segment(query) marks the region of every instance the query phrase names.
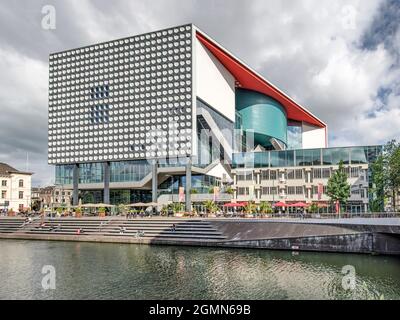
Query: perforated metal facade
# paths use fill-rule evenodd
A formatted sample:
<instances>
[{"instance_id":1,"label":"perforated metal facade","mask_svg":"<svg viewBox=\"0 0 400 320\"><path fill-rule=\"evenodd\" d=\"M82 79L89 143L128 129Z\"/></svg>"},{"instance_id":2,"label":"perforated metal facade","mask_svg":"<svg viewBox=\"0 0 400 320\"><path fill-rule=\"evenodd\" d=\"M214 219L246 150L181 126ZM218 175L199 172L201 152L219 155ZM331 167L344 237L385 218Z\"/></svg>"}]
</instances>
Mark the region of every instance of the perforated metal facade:
<instances>
[{"instance_id":1,"label":"perforated metal facade","mask_svg":"<svg viewBox=\"0 0 400 320\"><path fill-rule=\"evenodd\" d=\"M71 50L50 55L49 64L49 97L48 160L50 164L60 164L141 159L147 158L184 156L192 152L192 77L192 25L186 25L168 29Z\"/></svg>"}]
</instances>

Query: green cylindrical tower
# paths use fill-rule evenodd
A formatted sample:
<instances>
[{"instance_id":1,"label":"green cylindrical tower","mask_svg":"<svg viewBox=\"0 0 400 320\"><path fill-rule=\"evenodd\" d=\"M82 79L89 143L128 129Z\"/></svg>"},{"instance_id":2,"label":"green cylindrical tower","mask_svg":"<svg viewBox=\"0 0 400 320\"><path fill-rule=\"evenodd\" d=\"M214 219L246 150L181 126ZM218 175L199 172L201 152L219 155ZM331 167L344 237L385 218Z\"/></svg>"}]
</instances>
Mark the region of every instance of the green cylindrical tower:
<instances>
[{"instance_id":1,"label":"green cylindrical tower","mask_svg":"<svg viewBox=\"0 0 400 320\"><path fill-rule=\"evenodd\" d=\"M259 144L267 148L271 147L270 139L274 138L287 145L287 115L284 107L278 102L272 98L256 91L236 88L236 109L242 117L242 126L243 130L254 130L255 145Z\"/></svg>"}]
</instances>

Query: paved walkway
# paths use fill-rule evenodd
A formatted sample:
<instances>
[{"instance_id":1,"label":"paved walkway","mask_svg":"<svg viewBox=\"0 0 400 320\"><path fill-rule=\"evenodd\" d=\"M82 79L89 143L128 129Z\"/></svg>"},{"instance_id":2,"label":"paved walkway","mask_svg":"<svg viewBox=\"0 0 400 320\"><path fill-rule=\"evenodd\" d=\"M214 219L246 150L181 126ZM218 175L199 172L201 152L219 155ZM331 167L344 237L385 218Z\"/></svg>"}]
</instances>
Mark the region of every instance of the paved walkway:
<instances>
[{"instance_id":1,"label":"paved walkway","mask_svg":"<svg viewBox=\"0 0 400 320\"><path fill-rule=\"evenodd\" d=\"M193 218L185 217L171 217L155 216L153 217L144 217L142 218L138 217L129 219L128 221L141 220L209 220L216 221L214 220L229 221L252 222L278 222L299 223L322 224L341 224L364 225L372 225L395 226L400 226L400 218L337 218L308 218L304 219L296 218L225 218L209 218L191 217ZM78 219L91 219L98 220L96 219L112 220L116 219L121 220L127 219L125 217L117 216L108 216L103 218L95 217L89 217L75 218ZM60 219L76 219L73 217L64 217ZM1 216L0 219L5 218L10 219L11 217L5 217ZM12 217L15 219L21 219L21 217ZM33 218L37 221L40 217Z\"/></svg>"},{"instance_id":2,"label":"paved walkway","mask_svg":"<svg viewBox=\"0 0 400 320\"><path fill-rule=\"evenodd\" d=\"M319 224L339 224L362 225L373 225L396 226L400 226L400 218L342 218L338 219L324 218L319 219L315 218L300 219L298 218L278 218L256 219L247 218L241 220L245 221L258 222L268 222L266 221L275 222L302 223ZM235 220L233 219L225 218L220 220Z\"/></svg>"}]
</instances>

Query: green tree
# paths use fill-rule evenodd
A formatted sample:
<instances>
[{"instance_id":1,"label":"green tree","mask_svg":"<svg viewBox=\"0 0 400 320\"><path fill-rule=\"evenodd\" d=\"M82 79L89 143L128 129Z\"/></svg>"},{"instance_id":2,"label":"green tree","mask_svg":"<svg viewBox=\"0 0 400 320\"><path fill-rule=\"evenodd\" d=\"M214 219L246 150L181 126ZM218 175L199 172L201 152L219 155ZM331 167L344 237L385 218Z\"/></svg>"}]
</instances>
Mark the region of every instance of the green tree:
<instances>
[{"instance_id":1,"label":"green tree","mask_svg":"<svg viewBox=\"0 0 400 320\"><path fill-rule=\"evenodd\" d=\"M370 202L370 211L375 212L383 211L384 207L385 195L385 181L384 158L381 154L371 165L371 182L372 187L369 188L369 192L372 196Z\"/></svg>"},{"instance_id":2,"label":"green tree","mask_svg":"<svg viewBox=\"0 0 400 320\"><path fill-rule=\"evenodd\" d=\"M384 172L385 170L384 176L386 181L385 184L387 194L391 195L392 201L392 207L394 211L396 207L396 193L400 188L400 143L397 143L396 140L391 140L385 145L383 154Z\"/></svg>"},{"instance_id":3,"label":"green tree","mask_svg":"<svg viewBox=\"0 0 400 320\"><path fill-rule=\"evenodd\" d=\"M400 143L396 142L396 140L391 140L384 146L382 154L371 164L371 172L372 188L370 188L370 192L372 192L373 198L370 204L371 211L382 211L386 200L391 197L393 211L396 207L396 193L400 188Z\"/></svg>"},{"instance_id":4,"label":"green tree","mask_svg":"<svg viewBox=\"0 0 400 320\"><path fill-rule=\"evenodd\" d=\"M347 202L347 200L350 196L350 185L347 181L348 177L344 170L343 161L340 161L338 169L334 173L328 180L327 189L327 194L333 202L339 202L339 214L340 212L340 205Z\"/></svg>"}]
</instances>

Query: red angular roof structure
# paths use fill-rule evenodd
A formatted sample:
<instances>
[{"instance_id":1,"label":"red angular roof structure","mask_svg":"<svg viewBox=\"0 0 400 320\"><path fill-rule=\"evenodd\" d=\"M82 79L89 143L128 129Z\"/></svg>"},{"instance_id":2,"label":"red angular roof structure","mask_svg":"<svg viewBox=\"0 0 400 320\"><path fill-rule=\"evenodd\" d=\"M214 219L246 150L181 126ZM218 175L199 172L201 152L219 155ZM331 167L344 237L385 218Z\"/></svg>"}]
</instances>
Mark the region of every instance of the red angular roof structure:
<instances>
[{"instance_id":1,"label":"red angular roof structure","mask_svg":"<svg viewBox=\"0 0 400 320\"><path fill-rule=\"evenodd\" d=\"M310 113L270 83L229 53L218 44L203 33L198 30L196 32L196 37L224 66L235 78L239 83L241 88L257 91L271 97L280 103L285 107L287 113L288 119L298 121L303 121L321 128L326 128L326 124Z\"/></svg>"}]
</instances>

